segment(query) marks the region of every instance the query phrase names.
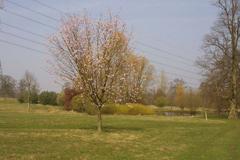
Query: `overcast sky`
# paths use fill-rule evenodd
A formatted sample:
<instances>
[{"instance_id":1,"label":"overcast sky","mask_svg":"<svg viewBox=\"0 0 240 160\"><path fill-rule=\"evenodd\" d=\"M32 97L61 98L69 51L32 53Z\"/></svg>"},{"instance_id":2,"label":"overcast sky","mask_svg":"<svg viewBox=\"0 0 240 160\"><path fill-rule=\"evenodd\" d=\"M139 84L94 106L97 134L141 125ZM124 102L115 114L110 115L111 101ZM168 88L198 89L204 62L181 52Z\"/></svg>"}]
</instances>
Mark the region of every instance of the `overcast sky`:
<instances>
[{"instance_id":1,"label":"overcast sky","mask_svg":"<svg viewBox=\"0 0 240 160\"><path fill-rule=\"evenodd\" d=\"M96 17L103 13L110 11L116 14L120 15L121 19L125 21L130 32L133 32L132 46L136 51L141 52L154 64L157 72L164 70L169 78L171 80L177 77L185 80L191 86L196 87L199 83L198 79L202 77L196 74L200 71L193 66L195 59L204 54L201 50L202 41L205 35L210 32L210 29L216 19L217 14L217 10L212 4L212 0L40 0L41 2L67 13L80 13L86 10L94 17ZM57 31L53 28L58 28L59 22L50 19L39 15L27 10L21 9L10 2L15 2L36 11L44 13L52 17L61 18L61 13L49 8L44 7L33 0L5 0L4 5L5 9L54 27L50 28L43 25L10 14L0 10L0 19L3 24L0 24L0 40L5 40L39 50L43 52L48 52L47 48L41 45L36 44L4 34L3 32L9 32L26 38L45 43L47 43L46 39L22 32L5 25L6 23L12 25L20 27L35 33L48 36ZM48 72L49 65L47 61L52 59L47 55L19 47L14 46L0 42L0 59L2 63L4 73L12 76L17 79L21 79L26 69L35 75L39 82L42 90L50 90L59 91L61 87L56 81L56 77ZM147 44L160 50L155 50L145 46L142 44ZM189 61L183 60L182 56Z\"/></svg>"}]
</instances>

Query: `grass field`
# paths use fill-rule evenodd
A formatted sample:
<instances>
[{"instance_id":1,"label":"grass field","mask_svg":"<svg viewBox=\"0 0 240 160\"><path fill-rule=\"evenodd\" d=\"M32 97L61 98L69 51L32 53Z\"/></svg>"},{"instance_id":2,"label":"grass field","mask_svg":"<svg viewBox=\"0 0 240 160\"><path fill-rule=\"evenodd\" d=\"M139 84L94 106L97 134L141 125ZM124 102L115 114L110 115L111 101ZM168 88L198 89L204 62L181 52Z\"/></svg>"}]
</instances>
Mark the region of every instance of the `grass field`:
<instances>
[{"instance_id":1,"label":"grass field","mask_svg":"<svg viewBox=\"0 0 240 160\"><path fill-rule=\"evenodd\" d=\"M27 113L27 108L24 104L22 105L14 103L5 104L0 102L0 160L25 159L52 159L95 160L130 160L134 159L139 160L213 160L240 160L240 121L232 121L220 119L210 119L208 122L201 118L183 117L142 116L103 116L104 133L98 134L96 131L96 117L70 112L66 112L57 108L38 105L33 106L32 113Z\"/></svg>"}]
</instances>

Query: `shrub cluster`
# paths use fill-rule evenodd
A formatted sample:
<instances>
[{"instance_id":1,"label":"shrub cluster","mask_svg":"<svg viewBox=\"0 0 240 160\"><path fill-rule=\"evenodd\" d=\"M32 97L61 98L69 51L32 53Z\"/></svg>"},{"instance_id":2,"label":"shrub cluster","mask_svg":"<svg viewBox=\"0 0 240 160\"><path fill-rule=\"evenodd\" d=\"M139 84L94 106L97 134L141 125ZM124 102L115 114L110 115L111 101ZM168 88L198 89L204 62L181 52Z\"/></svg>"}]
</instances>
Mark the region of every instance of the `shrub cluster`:
<instances>
[{"instance_id":1,"label":"shrub cluster","mask_svg":"<svg viewBox=\"0 0 240 160\"><path fill-rule=\"evenodd\" d=\"M102 112L104 114L111 114L128 115L151 115L155 114L155 112L154 108L140 104L112 104L108 104L103 107Z\"/></svg>"},{"instance_id":2,"label":"shrub cluster","mask_svg":"<svg viewBox=\"0 0 240 160\"><path fill-rule=\"evenodd\" d=\"M38 98L39 99L39 103L45 105L57 105L57 93L54 92L44 91L42 92L41 93Z\"/></svg>"},{"instance_id":3,"label":"shrub cluster","mask_svg":"<svg viewBox=\"0 0 240 160\"><path fill-rule=\"evenodd\" d=\"M116 114L121 115L151 115L155 114L155 109L149 106L147 106L139 104L106 104L102 109L102 114L112 115ZM83 112L87 113L91 115L95 115L97 113L96 109L94 105L87 101L84 102L84 101L85 100L78 96L77 96L73 98L72 103L73 110L79 112Z\"/></svg>"},{"instance_id":4,"label":"shrub cluster","mask_svg":"<svg viewBox=\"0 0 240 160\"><path fill-rule=\"evenodd\" d=\"M190 115L201 114L201 113L190 111L192 110L180 110L180 108L172 110L173 109L166 109L157 107L155 108L151 106L140 104L133 103L121 104L117 104L111 103L109 104L105 104L102 109L102 114L111 115L158 115L175 116L179 116ZM76 96L72 98L71 104L72 110L76 111L77 112L86 113L90 115L96 115L97 113L96 107L88 100L79 95Z\"/></svg>"},{"instance_id":5,"label":"shrub cluster","mask_svg":"<svg viewBox=\"0 0 240 160\"><path fill-rule=\"evenodd\" d=\"M78 96L73 97L71 101L71 106L73 111L74 109L74 111L84 113L84 112L90 115L93 115L97 114L97 111L94 105L86 99L81 96L82 95L76 95Z\"/></svg>"},{"instance_id":6,"label":"shrub cluster","mask_svg":"<svg viewBox=\"0 0 240 160\"><path fill-rule=\"evenodd\" d=\"M168 105L169 103L167 97L159 96L161 97L157 97L155 100L154 104L159 107L163 107Z\"/></svg>"},{"instance_id":7,"label":"shrub cluster","mask_svg":"<svg viewBox=\"0 0 240 160\"><path fill-rule=\"evenodd\" d=\"M150 107L151 106L146 106L139 104L131 104L130 107L131 107L128 112L129 115L151 115L155 114L155 112L154 108Z\"/></svg>"}]
</instances>

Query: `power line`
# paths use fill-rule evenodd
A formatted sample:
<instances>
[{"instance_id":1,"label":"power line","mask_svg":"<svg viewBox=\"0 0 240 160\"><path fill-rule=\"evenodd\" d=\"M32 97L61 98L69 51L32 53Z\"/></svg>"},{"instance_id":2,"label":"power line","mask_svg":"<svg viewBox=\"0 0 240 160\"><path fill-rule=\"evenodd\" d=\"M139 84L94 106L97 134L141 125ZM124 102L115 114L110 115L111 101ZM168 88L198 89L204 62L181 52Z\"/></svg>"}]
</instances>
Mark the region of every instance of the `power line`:
<instances>
[{"instance_id":1,"label":"power line","mask_svg":"<svg viewBox=\"0 0 240 160\"><path fill-rule=\"evenodd\" d=\"M182 64L187 66L190 67L188 66L195 67L193 64L189 64L183 63L183 61L178 59L174 59L170 57L163 56L158 54L158 53L146 51L147 50L139 49L140 48L136 49L135 47L135 50L138 50L140 52L149 54L162 58L169 60L169 58L170 58L172 59L169 61L173 61L171 60L176 61L182 63Z\"/></svg>"},{"instance_id":2,"label":"power line","mask_svg":"<svg viewBox=\"0 0 240 160\"><path fill-rule=\"evenodd\" d=\"M178 79L181 79L187 84L193 85L188 87L199 86L199 84L186 80L184 80L184 78L187 78L191 80L195 79L192 77L186 77L185 75L183 79L182 77L184 75L180 75L180 76L179 78L178 76ZM179 76L179 75L179 74L174 73L172 72L168 72L164 70L164 73L166 73L167 79L170 81L174 81L176 78L170 78L169 79L168 74L171 75L178 75Z\"/></svg>"},{"instance_id":3,"label":"power line","mask_svg":"<svg viewBox=\"0 0 240 160\"><path fill-rule=\"evenodd\" d=\"M5 12L18 17L25 19L30 21L41 25L52 29L57 30L57 28L51 25L46 24L39 21L31 18L29 17L24 16L15 12L13 12L4 8L5 9L1 9L2 11L6 11Z\"/></svg>"},{"instance_id":4,"label":"power line","mask_svg":"<svg viewBox=\"0 0 240 160\"><path fill-rule=\"evenodd\" d=\"M52 56L51 55L51 54L47 52L42 51L32 48L26 46L16 43L1 39L0 38L0 42L3 43L10 45L15 46L29 50L43 54L48 55Z\"/></svg>"},{"instance_id":5,"label":"power line","mask_svg":"<svg viewBox=\"0 0 240 160\"><path fill-rule=\"evenodd\" d=\"M152 48L153 49L164 52L164 53L168 53L168 54L182 59L185 60L190 61L184 57L177 55L174 54L168 51L164 50L151 46L139 41L136 41L136 43L143 45L146 47ZM50 9L56 10L60 11L57 9L52 7L37 0L32 0L36 2L36 3L40 3L39 4L44 6ZM14 2L9 1L11 0L6 0L9 2L14 4L18 6L29 10L35 13L36 11L33 10L18 4ZM38 14L43 14L39 12L38 12ZM40 24L46 25L48 24L44 24L42 23ZM45 13L44 15L46 16ZM54 19L56 20L55 17ZM61 10L60 12L62 12Z\"/></svg>"},{"instance_id":6,"label":"power line","mask_svg":"<svg viewBox=\"0 0 240 160\"><path fill-rule=\"evenodd\" d=\"M0 31L1 32L4 34L5 34L16 37L17 38L24 39L22 40L30 41L30 42L42 45L46 47L51 47L46 44L41 42L40 42L30 39L24 37L8 32L4 31ZM194 72L190 71L183 68L181 68L167 64L153 60L150 60L156 64L158 64L168 66L175 69L184 71L192 74L197 74ZM2 24L18 29L27 33L34 34L34 35L46 38L47 37L45 37L42 35L38 35L38 34L36 35L35 33L27 31L28 30L24 30L21 28L17 28L14 26L12 26L8 24L4 23L2 23Z\"/></svg>"},{"instance_id":7,"label":"power line","mask_svg":"<svg viewBox=\"0 0 240 160\"><path fill-rule=\"evenodd\" d=\"M15 43L1 39L0 38L0 42L3 43L14 46L22 48L36 52L40 53L45 55L52 56L51 54L46 52L31 48L17 43ZM194 85L189 87L192 87L193 89L193 86L198 86L197 84L187 81L185 81L187 84ZM169 72L163 71L168 74L172 74L177 75L177 74L170 72ZM32 53L31 51L30 53ZM35 53L34 55L36 55ZM181 76L183 76L182 74ZM184 77L186 77L185 75Z\"/></svg>"},{"instance_id":8,"label":"power line","mask_svg":"<svg viewBox=\"0 0 240 160\"><path fill-rule=\"evenodd\" d=\"M11 33L3 31L0 31L1 33L9 35L17 38L22 39L26 41L27 41L37 44L47 47L51 47L50 46L44 43L40 42L27 38ZM159 64L173 68L179 70L184 71L188 73L192 73L191 72L182 68L180 68L173 66L163 63L157 61L151 60L153 62L157 64ZM182 76L184 76L182 75L170 72L165 72L173 75ZM198 80L199 82L199 79L196 79L192 77L188 77L184 75L185 78L186 77L190 79ZM25 45L24 48L26 48ZM18 45L19 47L19 44ZM22 45L21 46L22 48Z\"/></svg>"},{"instance_id":9,"label":"power line","mask_svg":"<svg viewBox=\"0 0 240 160\"><path fill-rule=\"evenodd\" d=\"M174 57L176 57L185 61L187 62L191 61L190 62L194 60L192 60L187 58L179 55L177 55L173 53L166 50L161 49L145 43L138 41L136 41L134 42L145 47L150 48L154 50L161 51L159 52L164 53L170 55Z\"/></svg>"},{"instance_id":10,"label":"power line","mask_svg":"<svg viewBox=\"0 0 240 160\"><path fill-rule=\"evenodd\" d=\"M169 42L154 38L150 37L152 36L144 35L145 40L147 38L151 40L153 42L158 42L163 43L163 44L168 46L172 48L174 48L178 50L183 50L181 51L189 53L192 51L185 49L187 48L181 48L183 47L179 48L180 47L174 44L170 43Z\"/></svg>"},{"instance_id":11,"label":"power line","mask_svg":"<svg viewBox=\"0 0 240 160\"><path fill-rule=\"evenodd\" d=\"M59 22L61 20L54 18L56 17L52 17L43 13L36 11L30 8L24 6L18 3L8 0L5 0L8 2L16 6L24 9L32 12L40 15L47 18L52 20L56 22Z\"/></svg>"},{"instance_id":12,"label":"power line","mask_svg":"<svg viewBox=\"0 0 240 160\"><path fill-rule=\"evenodd\" d=\"M195 80L199 81L201 80L193 77L192 77L181 74L167 71L163 71L169 74L182 77L187 78L193 80Z\"/></svg>"},{"instance_id":13,"label":"power line","mask_svg":"<svg viewBox=\"0 0 240 160\"><path fill-rule=\"evenodd\" d=\"M167 66L174 69L183 71L191 74L198 75L198 74L192 71L179 67L174 66L164 63L153 60L151 60L153 63Z\"/></svg>"},{"instance_id":14,"label":"power line","mask_svg":"<svg viewBox=\"0 0 240 160\"><path fill-rule=\"evenodd\" d=\"M29 41L33 43L42 45L46 47L50 47L50 46L44 43L40 42L27 38L21 36L8 32L4 31L0 31L1 32L4 34L5 34L16 37L17 38L23 39L24 40ZM175 69L187 72L187 73L196 74L196 73L189 70L187 70L183 68L181 68L174 66L164 63L153 60L150 60L156 64L164 65ZM29 31L24 30L25 32L33 34L31 33L33 32L27 32ZM41 36L42 38L42 35Z\"/></svg>"},{"instance_id":15,"label":"power line","mask_svg":"<svg viewBox=\"0 0 240 160\"><path fill-rule=\"evenodd\" d=\"M35 2L35 3L39 3L38 4L45 7L46 8L50 9L51 10L55 10L57 12L63 14L61 13L65 13L64 12L54 7L53 7L41 2L42 1L36 0L31 0Z\"/></svg>"},{"instance_id":16,"label":"power line","mask_svg":"<svg viewBox=\"0 0 240 160\"><path fill-rule=\"evenodd\" d=\"M188 84L192 85L193 86L199 86L199 84L193 82L187 81L190 80L196 80L201 81L192 77L190 77L183 75L171 72L166 71L164 70L165 73L170 75L179 76L177 77L181 79ZM168 80L173 81L176 79L172 78ZM186 78L189 80L184 79Z\"/></svg>"},{"instance_id":17,"label":"power line","mask_svg":"<svg viewBox=\"0 0 240 160\"><path fill-rule=\"evenodd\" d=\"M22 39L26 41L27 41L40 45L47 47L51 47L50 46L44 43L40 42L27 38L11 33L3 31L0 31L1 33L9 35L17 38ZM189 73L189 71L179 68L168 65L164 63L159 62L151 60L152 61L157 64L160 64L165 66L169 66L169 67L182 70L188 73ZM167 73L175 75L182 76L182 75L170 72L165 72ZM196 79L192 77L188 77L184 75L184 77L186 77L190 79L198 80L200 79ZM23 45L18 44L17 45L22 47ZM26 48L25 45L24 48ZM16 46L16 43L14 43L15 44Z\"/></svg>"},{"instance_id":18,"label":"power line","mask_svg":"<svg viewBox=\"0 0 240 160\"><path fill-rule=\"evenodd\" d=\"M44 35L40 34L27 30L23 28L21 28L17 26L9 24L4 22L0 22L0 24L4 25L17 30L30 34L41 38L47 39L48 37Z\"/></svg>"},{"instance_id":19,"label":"power line","mask_svg":"<svg viewBox=\"0 0 240 160\"><path fill-rule=\"evenodd\" d=\"M46 44L41 42L37 41L27 38L21 36L8 32L0 30L0 34L1 33L12 36L13 37L14 37L27 41L40 45L47 47L48 47L50 46Z\"/></svg>"},{"instance_id":20,"label":"power line","mask_svg":"<svg viewBox=\"0 0 240 160\"><path fill-rule=\"evenodd\" d=\"M164 70L165 73L172 75L186 78L196 81L201 81L201 79L196 78L192 76L188 76L186 75L173 72L166 71ZM151 61L151 60L150 59L150 61Z\"/></svg>"},{"instance_id":21,"label":"power line","mask_svg":"<svg viewBox=\"0 0 240 160\"><path fill-rule=\"evenodd\" d=\"M1 39L0 40L1 43L6 43L6 44L22 48L36 52L46 55L52 56L50 53L35 49L29 47L16 43L8 41ZM166 71L163 71L168 74L180 76L182 77L182 76L189 79L195 80L199 80L200 79L196 79L192 77L189 77L185 75L175 73ZM186 81L188 84L195 85L197 86L197 84L187 81Z\"/></svg>"},{"instance_id":22,"label":"power line","mask_svg":"<svg viewBox=\"0 0 240 160\"><path fill-rule=\"evenodd\" d=\"M150 61L156 64L164 65L174 69L183 71L191 74L198 75L196 72L191 71L184 68L178 67L168 64L164 63L154 60L150 59ZM164 58L169 59L169 57L162 57ZM161 57L163 56L159 56ZM187 66L189 66L188 64Z\"/></svg>"},{"instance_id":23,"label":"power line","mask_svg":"<svg viewBox=\"0 0 240 160\"><path fill-rule=\"evenodd\" d=\"M154 60L149 58L149 61L155 64L159 64L163 66L167 66L174 69L183 71L191 74L198 75L198 74L192 71L184 69L185 68L182 68L174 66L164 63L157 61ZM200 81L200 79L195 78L191 76L187 76L185 75L172 72L166 71L164 69L164 72L171 75L183 77L188 79L193 80ZM168 59L168 61L170 57L163 56L158 54L152 54L152 52L147 52L148 53L149 53L156 56L161 57L165 59ZM184 81L188 84L195 86L199 86L199 84L193 83L188 81ZM147 51L146 50L138 49L137 50L144 53L145 52ZM189 67L189 66L193 66L194 65L189 65L185 63L182 63L185 65ZM182 60L173 59L176 61L182 62Z\"/></svg>"},{"instance_id":24,"label":"power line","mask_svg":"<svg viewBox=\"0 0 240 160\"><path fill-rule=\"evenodd\" d=\"M26 41L27 41L40 45L50 48L50 46L44 43L34 40L24 37L8 32L0 30L1 33L12 36L17 38L22 39ZM190 71L183 68L181 68L167 64L153 60L149 60L156 64L158 64L170 67L170 68L174 68L174 69L183 71L188 73L195 74L197 73Z\"/></svg>"},{"instance_id":25,"label":"power line","mask_svg":"<svg viewBox=\"0 0 240 160\"><path fill-rule=\"evenodd\" d=\"M192 61L178 55L176 55L168 51L157 48L150 45L148 45L142 42L137 41L137 43L145 46L146 47L163 52L168 54L169 55L173 55L171 56L177 57L186 61ZM8 13L13 14L15 15L40 24L52 28L56 29L55 27L48 25L39 21L37 21L28 17L23 16L21 15L7 10ZM50 47L48 45L43 43L39 42L23 37L13 34L8 32L8 33L5 32L5 34L9 34L9 35L14 36L18 38L20 38L31 42ZM12 43L8 41L1 40L1 42L7 43L10 44L32 50L37 51L42 53L43 52L32 48L31 48L21 45L20 45L16 43ZM189 73L196 74L191 71L181 68L169 65L164 63L154 61L156 63L167 66L177 69L179 69ZM26 30L15 26L11 26L7 24L8 26L22 31L25 32L35 35L43 37L42 35L39 35L35 33L27 31ZM37 0L33 0L36 2L42 5L50 9L58 10L54 8L42 3L43 2L41 2ZM21 5L14 3L17 5L22 8L29 10L35 13L37 13L33 10L28 8ZM40 12L36 12L39 14L46 17L46 15L42 15L42 13ZM165 72L176 75L178 74L167 72ZM6 9L3 10L6 11ZM60 11L61 13L63 12L61 11ZM7 1L10 2L9 0ZM55 17L54 19L56 20ZM184 77L186 77L185 75Z\"/></svg>"},{"instance_id":26,"label":"power line","mask_svg":"<svg viewBox=\"0 0 240 160\"><path fill-rule=\"evenodd\" d=\"M181 49L175 45L173 44L171 44L167 42L165 42L161 40L157 39L158 40L154 40L158 42L164 43L168 46L172 48L175 48L176 50L180 50L179 49L183 51L184 52L190 53L192 51L185 49L187 48L183 48L183 46Z\"/></svg>"},{"instance_id":27,"label":"power line","mask_svg":"<svg viewBox=\"0 0 240 160\"><path fill-rule=\"evenodd\" d=\"M0 0L0 9L3 9L4 7L4 0Z\"/></svg>"},{"instance_id":28,"label":"power line","mask_svg":"<svg viewBox=\"0 0 240 160\"><path fill-rule=\"evenodd\" d=\"M57 47L53 47L45 43L41 42L31 39L21 36L17 35L13 33L8 32L0 30L0 34L1 33L12 36L12 37L16 37L16 38L20 39L33 43L43 46L48 48L55 49L59 49ZM64 51L66 52L65 48Z\"/></svg>"},{"instance_id":29,"label":"power line","mask_svg":"<svg viewBox=\"0 0 240 160\"><path fill-rule=\"evenodd\" d=\"M49 47L48 45L40 42L38 42L34 40L28 39L24 37L19 36L8 32L2 31L0 31L1 32L5 34L6 34L19 38L35 43L43 45ZM23 31L27 33L33 34L34 35L39 36L43 38L48 38L46 37L45 37L42 35L37 34L26 30L18 27L7 24L3 22L1 23L3 24L10 27ZM179 69L184 71L187 72L194 74L197 74L193 72L185 69L174 66L171 66L171 65L160 62L158 62L154 60L151 60L154 62L158 64L165 65L175 69ZM167 57L163 57L166 58L167 60ZM162 57L164 56L159 56Z\"/></svg>"},{"instance_id":30,"label":"power line","mask_svg":"<svg viewBox=\"0 0 240 160\"><path fill-rule=\"evenodd\" d=\"M188 84L186 85L190 87L192 88L196 88L196 90L198 85L199 87L199 84L194 83L187 81L183 79L182 80L186 83L184 84ZM172 81L176 80L174 78L170 78L170 80L168 77L168 80ZM192 86L190 86L190 85L191 85Z\"/></svg>"}]
</instances>

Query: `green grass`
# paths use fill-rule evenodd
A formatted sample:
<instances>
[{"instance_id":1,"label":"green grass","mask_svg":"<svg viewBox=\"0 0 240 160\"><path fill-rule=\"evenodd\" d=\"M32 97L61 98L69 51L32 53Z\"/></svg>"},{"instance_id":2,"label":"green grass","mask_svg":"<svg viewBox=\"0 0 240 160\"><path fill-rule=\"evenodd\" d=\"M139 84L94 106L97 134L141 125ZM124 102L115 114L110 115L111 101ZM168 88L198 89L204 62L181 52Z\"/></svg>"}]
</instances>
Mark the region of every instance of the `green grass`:
<instances>
[{"instance_id":1,"label":"green grass","mask_svg":"<svg viewBox=\"0 0 240 160\"><path fill-rule=\"evenodd\" d=\"M46 106L34 105L31 113L27 113L27 108L25 104L12 103L8 104L0 103L0 160L31 159L54 159L93 160L97 159L102 160L130 160L134 159L139 160L212 160L236 160L240 159L240 125L239 121L230 121L222 119L214 119L207 121L201 118L183 117L144 116L103 116L103 120L104 132L99 135L96 131L96 117L70 112L61 111L61 108Z\"/></svg>"}]
</instances>

